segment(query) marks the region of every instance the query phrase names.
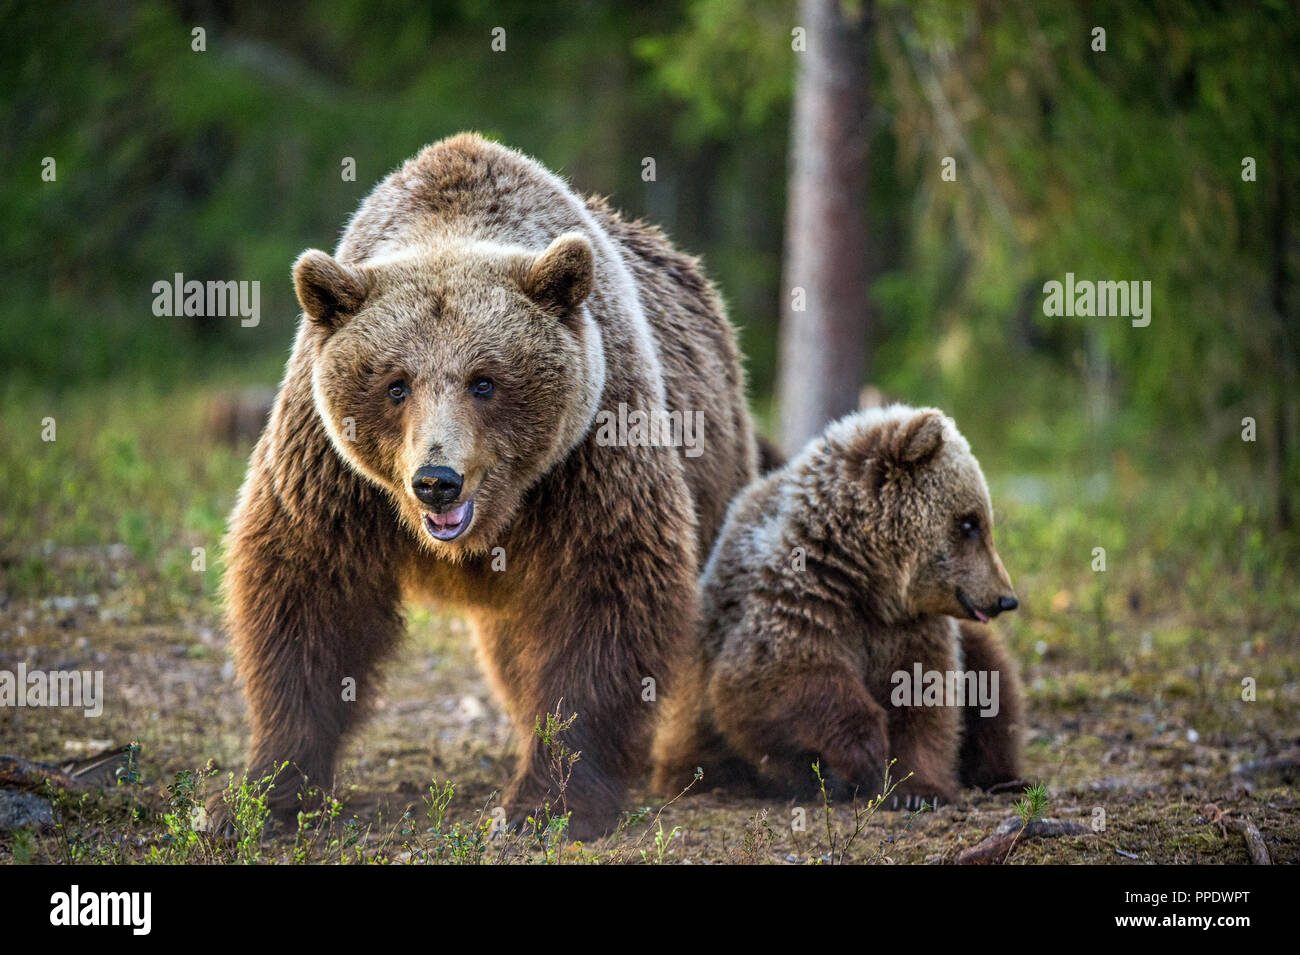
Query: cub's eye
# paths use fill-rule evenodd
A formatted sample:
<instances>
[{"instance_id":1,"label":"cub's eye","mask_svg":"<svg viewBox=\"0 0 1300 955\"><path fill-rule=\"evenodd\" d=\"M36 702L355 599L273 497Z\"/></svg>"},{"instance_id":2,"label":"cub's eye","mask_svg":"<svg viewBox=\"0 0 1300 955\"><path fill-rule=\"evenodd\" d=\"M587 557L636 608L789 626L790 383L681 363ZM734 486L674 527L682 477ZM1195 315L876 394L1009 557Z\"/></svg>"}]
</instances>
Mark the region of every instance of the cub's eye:
<instances>
[{"instance_id":1,"label":"cub's eye","mask_svg":"<svg viewBox=\"0 0 1300 955\"><path fill-rule=\"evenodd\" d=\"M409 387L405 381L398 380L392 383L389 387L387 392L390 399L395 403L400 403L408 397L409 393Z\"/></svg>"},{"instance_id":2,"label":"cub's eye","mask_svg":"<svg viewBox=\"0 0 1300 955\"><path fill-rule=\"evenodd\" d=\"M494 390L494 383L489 379L485 377L480 377L473 381L470 388L471 392L475 397L484 398L490 397Z\"/></svg>"},{"instance_id":3,"label":"cub's eye","mask_svg":"<svg viewBox=\"0 0 1300 955\"><path fill-rule=\"evenodd\" d=\"M958 527L960 533L963 537L972 539L980 537L980 528L978 519L972 515L960 519Z\"/></svg>"}]
</instances>

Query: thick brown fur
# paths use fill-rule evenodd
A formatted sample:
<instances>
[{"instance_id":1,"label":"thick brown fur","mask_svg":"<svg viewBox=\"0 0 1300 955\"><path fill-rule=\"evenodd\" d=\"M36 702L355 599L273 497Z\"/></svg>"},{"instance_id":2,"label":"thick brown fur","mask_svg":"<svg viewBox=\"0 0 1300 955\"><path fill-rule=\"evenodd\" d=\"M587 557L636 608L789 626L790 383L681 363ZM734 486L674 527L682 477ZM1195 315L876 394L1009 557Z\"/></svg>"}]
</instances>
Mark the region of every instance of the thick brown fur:
<instances>
[{"instance_id":1,"label":"thick brown fur","mask_svg":"<svg viewBox=\"0 0 1300 955\"><path fill-rule=\"evenodd\" d=\"M276 810L293 813L303 781L330 788L341 743L374 698L379 667L401 639L403 598L426 597L463 611L473 624L480 660L516 726L519 763L503 800L512 820L555 799L555 779L533 726L548 713L578 714L564 744L580 754L564 795L575 837L597 836L615 822L627 784L647 763L656 704L643 698L647 677L665 694L695 626L696 574L722 523L729 500L755 476L756 452L735 336L719 299L695 260L676 251L658 229L622 219L599 199L579 199L560 179L518 153L468 133L431 145L379 184L353 217L334 255L309 249L293 273L304 313L271 420L255 450L230 528L225 586L229 625L253 723L249 773L255 778L288 761L272 797ZM622 404L645 411L703 411L702 455L689 456L680 447L606 447L596 440L593 416ZM449 468L464 477L459 502L473 501L472 517L456 540L437 540L426 528L428 507L413 493L413 474L421 468ZM472 390L485 377L495 386L486 398ZM343 699L348 680L355 681L355 703Z\"/></svg>"},{"instance_id":2,"label":"thick brown fur","mask_svg":"<svg viewBox=\"0 0 1300 955\"><path fill-rule=\"evenodd\" d=\"M834 785L869 796L879 793L887 760L894 758L893 779L912 774L896 794L951 801L962 783L984 786L1019 776L1020 691L1015 669L987 626L953 618L990 617L1015 605L1010 582L993 545L991 507L983 474L955 425L939 411L895 406L856 413L832 425L785 467L755 482L736 499L702 577L698 637L687 680L677 683L655 742L655 787L663 793L680 791L697 767L703 767L705 784L741 784L798 795L815 787L814 759ZM894 673L912 674L917 663L925 671L998 670L999 710L996 717L980 716L979 706L893 706Z\"/></svg>"}]
</instances>

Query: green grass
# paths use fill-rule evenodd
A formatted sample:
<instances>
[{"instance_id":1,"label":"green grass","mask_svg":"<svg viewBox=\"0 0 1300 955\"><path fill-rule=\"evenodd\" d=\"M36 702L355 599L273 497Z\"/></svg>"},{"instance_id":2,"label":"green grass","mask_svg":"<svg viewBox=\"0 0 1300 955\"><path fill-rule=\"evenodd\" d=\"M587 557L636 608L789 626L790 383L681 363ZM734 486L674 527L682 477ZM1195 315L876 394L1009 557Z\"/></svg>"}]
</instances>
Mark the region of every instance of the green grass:
<instances>
[{"instance_id":1,"label":"green grass","mask_svg":"<svg viewBox=\"0 0 1300 955\"><path fill-rule=\"evenodd\" d=\"M211 612L221 567L221 537L246 464L247 448L234 449L202 435L202 422L210 392L197 388L160 393L139 384L109 387L93 393L35 398L6 392L0 422L0 552L9 596L30 597L117 587L125 579L158 614ZM206 570L195 571L195 548L202 548ZM54 441L43 440L46 419L54 420Z\"/></svg>"}]
</instances>

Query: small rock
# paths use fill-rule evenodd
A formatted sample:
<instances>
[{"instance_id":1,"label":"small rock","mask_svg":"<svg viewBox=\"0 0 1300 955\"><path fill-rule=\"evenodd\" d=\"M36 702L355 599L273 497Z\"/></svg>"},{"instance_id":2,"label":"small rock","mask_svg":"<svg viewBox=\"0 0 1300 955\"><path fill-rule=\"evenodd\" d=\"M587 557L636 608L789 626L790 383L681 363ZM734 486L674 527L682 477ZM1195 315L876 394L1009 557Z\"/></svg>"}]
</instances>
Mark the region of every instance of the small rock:
<instances>
[{"instance_id":1,"label":"small rock","mask_svg":"<svg viewBox=\"0 0 1300 955\"><path fill-rule=\"evenodd\" d=\"M0 790L0 832L7 832L30 826L44 826L53 825L54 819L52 810L48 802L32 794Z\"/></svg>"}]
</instances>

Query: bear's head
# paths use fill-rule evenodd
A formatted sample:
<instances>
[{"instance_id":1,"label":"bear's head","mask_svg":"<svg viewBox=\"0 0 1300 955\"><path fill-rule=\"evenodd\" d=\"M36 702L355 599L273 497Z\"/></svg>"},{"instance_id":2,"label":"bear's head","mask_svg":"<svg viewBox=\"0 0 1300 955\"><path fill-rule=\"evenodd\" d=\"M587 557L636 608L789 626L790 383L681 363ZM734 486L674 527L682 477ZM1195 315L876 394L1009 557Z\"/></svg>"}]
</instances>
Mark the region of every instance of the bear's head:
<instances>
[{"instance_id":1,"label":"bear's head","mask_svg":"<svg viewBox=\"0 0 1300 955\"><path fill-rule=\"evenodd\" d=\"M952 420L939 411L896 405L848 416L828 430L825 450L830 454L832 486L826 490L833 514L842 515L834 535L851 547L884 591L880 595L896 614L910 616L940 614L985 621L1018 605L1009 577L994 546L992 509L987 485L978 462Z\"/></svg>"},{"instance_id":2,"label":"bear's head","mask_svg":"<svg viewBox=\"0 0 1300 955\"><path fill-rule=\"evenodd\" d=\"M541 253L487 242L454 241L352 266L314 249L301 254L292 272L313 344L313 391L316 408L338 453L353 469L388 492L402 520L430 552L452 559L486 552L517 512L524 494L585 436L594 418L605 380L602 339L587 302L595 280L593 247L581 233L565 233Z\"/></svg>"}]
</instances>

